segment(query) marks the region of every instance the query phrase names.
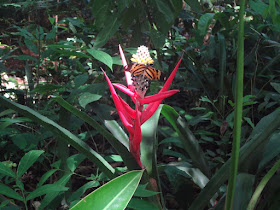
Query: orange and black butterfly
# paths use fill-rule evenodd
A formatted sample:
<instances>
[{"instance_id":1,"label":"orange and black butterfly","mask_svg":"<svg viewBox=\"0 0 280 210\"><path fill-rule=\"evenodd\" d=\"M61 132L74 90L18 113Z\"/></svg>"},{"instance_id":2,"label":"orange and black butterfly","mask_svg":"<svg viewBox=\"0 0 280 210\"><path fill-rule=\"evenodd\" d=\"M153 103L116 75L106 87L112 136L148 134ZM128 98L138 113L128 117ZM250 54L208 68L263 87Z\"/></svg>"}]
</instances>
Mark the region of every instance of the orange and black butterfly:
<instances>
[{"instance_id":1,"label":"orange and black butterfly","mask_svg":"<svg viewBox=\"0 0 280 210\"><path fill-rule=\"evenodd\" d=\"M130 71L133 77L136 77L140 75L144 75L147 79L151 80L155 80L164 81L165 79L165 78L162 72L159 70L148 64L145 65L145 64L132 63L129 71Z\"/></svg>"}]
</instances>

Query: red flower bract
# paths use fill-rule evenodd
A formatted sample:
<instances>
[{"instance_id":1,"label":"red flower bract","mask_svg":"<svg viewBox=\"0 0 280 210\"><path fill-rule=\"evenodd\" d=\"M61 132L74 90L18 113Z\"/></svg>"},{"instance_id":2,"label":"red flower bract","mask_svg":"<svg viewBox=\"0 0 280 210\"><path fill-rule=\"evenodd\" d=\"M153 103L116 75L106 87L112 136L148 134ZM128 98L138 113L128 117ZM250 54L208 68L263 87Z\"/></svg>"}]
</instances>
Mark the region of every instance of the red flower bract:
<instances>
[{"instance_id":1,"label":"red flower bract","mask_svg":"<svg viewBox=\"0 0 280 210\"><path fill-rule=\"evenodd\" d=\"M129 148L131 153L135 158L139 165L142 167L142 164L140 158L140 146L142 139L141 125L149 119L155 112L161 103L163 99L171 96L180 90L168 90L174 78L178 68L182 59L181 58L174 69L162 88L159 93L151 96L144 97L136 92L133 85L132 86L131 74L129 71L127 63L122 49L119 44L119 49L121 58L125 72L126 79L127 83L127 87L121 84L112 84L106 73L102 70L109 86L110 91L117 110L121 120L123 124L129 133ZM116 92L114 86L123 92L129 95L135 104L135 110L130 107ZM144 104L148 104L146 108L142 109Z\"/></svg>"}]
</instances>

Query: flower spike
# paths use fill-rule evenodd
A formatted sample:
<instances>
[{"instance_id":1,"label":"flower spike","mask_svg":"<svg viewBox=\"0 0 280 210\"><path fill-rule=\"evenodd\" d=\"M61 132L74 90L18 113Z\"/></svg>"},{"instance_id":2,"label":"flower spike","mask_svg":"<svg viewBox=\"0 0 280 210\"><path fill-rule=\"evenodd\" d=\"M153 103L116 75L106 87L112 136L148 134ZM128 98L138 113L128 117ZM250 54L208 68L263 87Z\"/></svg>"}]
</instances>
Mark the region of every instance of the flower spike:
<instances>
[{"instance_id":1,"label":"flower spike","mask_svg":"<svg viewBox=\"0 0 280 210\"><path fill-rule=\"evenodd\" d=\"M119 50L124 69L125 69L125 75L127 83L127 87L121 84L112 84L106 73L102 70L107 81L112 97L121 120L124 125L129 133L129 149L139 165L143 168L140 157L140 146L142 139L141 125L149 119L155 112L161 103L163 99L171 96L180 90L168 90L174 78L181 61L182 57L179 61L161 90L157 94L145 97L144 95L146 91L138 92L133 85L137 85L136 83L142 81L133 82L131 75L131 73L121 46L119 44ZM148 48L144 46L140 46L137 51L137 53L133 56L131 60L136 63L143 65L149 65L153 64L153 60L149 54ZM130 96L132 100L135 104L135 110L130 107L116 92L114 87L115 87ZM146 108L142 109L144 104L148 104ZM143 76L143 79L149 79Z\"/></svg>"}]
</instances>

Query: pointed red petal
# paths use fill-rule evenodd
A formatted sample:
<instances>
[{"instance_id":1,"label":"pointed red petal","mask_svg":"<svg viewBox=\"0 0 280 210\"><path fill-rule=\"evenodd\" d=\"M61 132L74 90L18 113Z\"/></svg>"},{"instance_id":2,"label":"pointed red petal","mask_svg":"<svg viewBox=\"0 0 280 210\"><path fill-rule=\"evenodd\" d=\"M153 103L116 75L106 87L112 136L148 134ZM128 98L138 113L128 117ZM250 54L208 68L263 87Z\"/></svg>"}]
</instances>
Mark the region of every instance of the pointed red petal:
<instances>
[{"instance_id":1,"label":"pointed red petal","mask_svg":"<svg viewBox=\"0 0 280 210\"><path fill-rule=\"evenodd\" d=\"M128 88L133 91L134 90L134 86L132 85L133 81L131 79L131 74L128 68L128 65L124 54L121 46L119 44L119 51L121 58L123 66L125 70L125 75L127 83Z\"/></svg>"},{"instance_id":2,"label":"pointed red petal","mask_svg":"<svg viewBox=\"0 0 280 210\"><path fill-rule=\"evenodd\" d=\"M174 78L180 64L182 60L182 59L181 57L174 69L165 83L163 87L160 91L161 92L167 91L169 88Z\"/></svg>"},{"instance_id":3,"label":"pointed red petal","mask_svg":"<svg viewBox=\"0 0 280 210\"><path fill-rule=\"evenodd\" d=\"M132 131L133 120L132 119L126 111L123 106L121 102L120 101L119 97L116 92L110 80L106 74L103 70L104 69L100 69L102 70L105 77L107 81L112 97L119 115L122 122L129 132Z\"/></svg>"},{"instance_id":4,"label":"pointed red petal","mask_svg":"<svg viewBox=\"0 0 280 210\"><path fill-rule=\"evenodd\" d=\"M139 99L139 102L142 104L147 104L155 102L160 100L161 101L166 98L171 96L176 93L180 91L178 90L170 90L168 91L163 92L156 94L155 94L151 96L144 97L143 99Z\"/></svg>"},{"instance_id":5,"label":"pointed red petal","mask_svg":"<svg viewBox=\"0 0 280 210\"><path fill-rule=\"evenodd\" d=\"M136 117L136 111L129 106L121 97L119 97L120 101L123 105L125 109L132 119L135 119Z\"/></svg>"},{"instance_id":6,"label":"pointed red petal","mask_svg":"<svg viewBox=\"0 0 280 210\"><path fill-rule=\"evenodd\" d=\"M125 86L121 84L115 83L112 85L117 88L131 97L135 97L135 92L132 91Z\"/></svg>"}]
</instances>

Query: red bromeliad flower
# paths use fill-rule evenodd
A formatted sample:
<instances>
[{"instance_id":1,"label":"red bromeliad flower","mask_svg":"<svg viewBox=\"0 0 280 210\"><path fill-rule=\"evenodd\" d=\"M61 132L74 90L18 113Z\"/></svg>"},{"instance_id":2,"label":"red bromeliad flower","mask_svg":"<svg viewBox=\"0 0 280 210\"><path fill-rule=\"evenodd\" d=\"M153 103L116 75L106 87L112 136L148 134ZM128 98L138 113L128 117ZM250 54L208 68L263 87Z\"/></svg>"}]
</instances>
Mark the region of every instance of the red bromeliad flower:
<instances>
[{"instance_id":1,"label":"red bromeliad flower","mask_svg":"<svg viewBox=\"0 0 280 210\"><path fill-rule=\"evenodd\" d=\"M148 78L145 77L145 68L142 74L138 78L132 77L131 73L126 60L122 49L119 44L119 50L125 72L126 79L127 83L127 87L121 84L112 84L106 73L102 70L108 83L112 97L121 120L123 124L126 128L129 133L129 147L130 151L137 161L142 168L142 164L140 158L140 145L142 138L141 125L149 119L155 112L161 103L163 99L171 96L180 90L168 90L175 75L179 66L181 59L179 61L169 77L162 88L159 93L151 96L144 96L148 87L147 82L149 82ZM153 63L153 61L149 53L148 48L144 46L140 46L135 54L131 60L136 63L140 64L149 65ZM120 90L129 95L135 104L135 109L132 109L116 92L114 86ZM149 104L144 108L143 104Z\"/></svg>"}]
</instances>

